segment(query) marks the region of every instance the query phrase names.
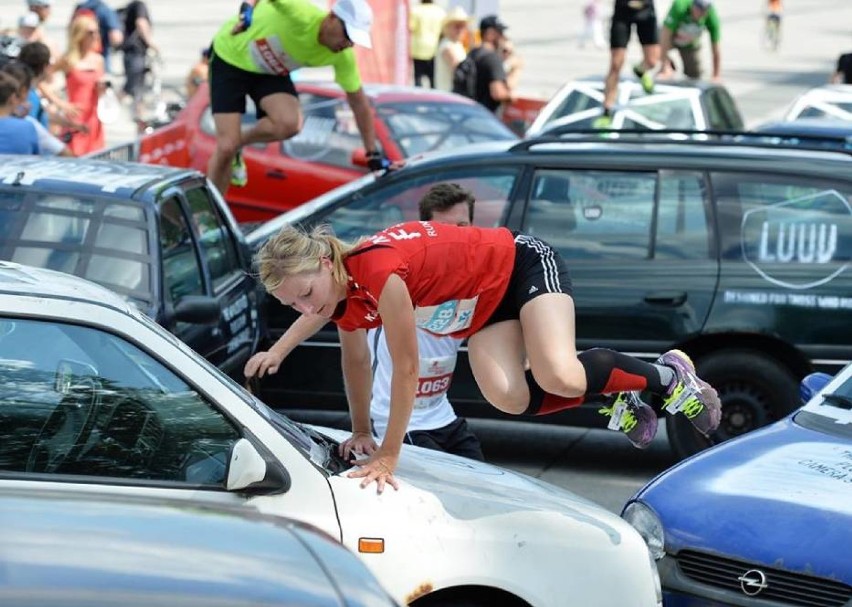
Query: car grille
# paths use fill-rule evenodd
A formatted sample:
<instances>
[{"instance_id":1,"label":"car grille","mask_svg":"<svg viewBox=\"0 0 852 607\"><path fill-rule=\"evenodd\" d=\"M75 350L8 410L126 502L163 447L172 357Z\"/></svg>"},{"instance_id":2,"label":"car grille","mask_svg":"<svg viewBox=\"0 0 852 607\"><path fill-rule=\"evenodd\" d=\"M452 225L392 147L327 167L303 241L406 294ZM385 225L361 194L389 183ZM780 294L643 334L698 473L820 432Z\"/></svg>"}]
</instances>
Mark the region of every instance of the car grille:
<instances>
[{"instance_id":1,"label":"car grille","mask_svg":"<svg viewBox=\"0 0 852 607\"><path fill-rule=\"evenodd\" d=\"M675 557L682 573L695 581L743 594L739 577L753 569L761 571L766 577L767 587L758 593L755 598L778 601L808 607L831 607L844 605L852 596L852 587L843 583L828 579L815 577L762 566L757 566L751 563L692 551L682 551Z\"/></svg>"}]
</instances>

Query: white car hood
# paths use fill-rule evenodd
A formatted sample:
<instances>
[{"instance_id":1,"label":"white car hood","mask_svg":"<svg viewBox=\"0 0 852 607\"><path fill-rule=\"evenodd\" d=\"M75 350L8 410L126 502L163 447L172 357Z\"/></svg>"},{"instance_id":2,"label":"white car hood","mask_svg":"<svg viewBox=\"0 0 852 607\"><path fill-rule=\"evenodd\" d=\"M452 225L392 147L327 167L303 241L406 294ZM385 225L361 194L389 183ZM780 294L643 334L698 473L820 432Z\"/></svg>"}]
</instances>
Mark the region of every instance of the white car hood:
<instances>
[{"instance_id":1,"label":"white car hood","mask_svg":"<svg viewBox=\"0 0 852 607\"><path fill-rule=\"evenodd\" d=\"M485 463L441 452L404 444L395 476L400 483L399 493L388 486L381 496L376 497L375 484L365 489L360 488L360 479L348 479L345 471L333 479L334 491L359 492L368 500L407 500L405 493L430 494L436 498L447 515L459 520L467 520L520 513L547 512L569 517L579 523L593 526L606 534L613 543L619 543L624 521L601 506L566 490L525 475ZM334 440L341 441L351 436L349 432L322 427L314 428ZM416 498L423 506L423 499Z\"/></svg>"}]
</instances>

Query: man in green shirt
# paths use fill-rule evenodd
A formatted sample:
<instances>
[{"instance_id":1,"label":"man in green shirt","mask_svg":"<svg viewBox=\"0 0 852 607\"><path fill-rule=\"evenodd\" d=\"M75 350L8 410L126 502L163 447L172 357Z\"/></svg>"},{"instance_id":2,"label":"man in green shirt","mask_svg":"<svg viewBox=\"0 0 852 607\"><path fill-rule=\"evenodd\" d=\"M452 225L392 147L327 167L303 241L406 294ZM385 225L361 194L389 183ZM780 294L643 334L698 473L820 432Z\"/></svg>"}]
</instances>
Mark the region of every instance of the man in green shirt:
<instances>
[{"instance_id":1,"label":"man in green shirt","mask_svg":"<svg viewBox=\"0 0 852 607\"><path fill-rule=\"evenodd\" d=\"M353 47L354 43L371 49L370 29L374 15L366 0L337 0L328 13L309 0L252 0L241 5L239 14L226 22L214 36L210 64L210 86L211 106L216 129L217 147L208 164L208 177L224 195L228 185L244 186L247 181L245 165L240 151L243 146L255 143L289 139L300 132L303 120L297 92L289 74L300 67L333 66L335 80L346 93L364 144L371 170L383 168L384 161L377 147L371 108L362 87ZM253 128L241 133L241 116L246 110L246 95L256 103L258 121Z\"/></svg>"},{"instance_id":2,"label":"man in green shirt","mask_svg":"<svg viewBox=\"0 0 852 607\"><path fill-rule=\"evenodd\" d=\"M687 77L700 80L702 73L699 56L701 37L705 29L710 33L713 66L712 81L719 81L721 61L719 48L720 36L720 20L711 0L674 0L661 29L661 49L662 67L658 75L659 80L672 76L672 69L668 59L668 52L673 48L677 49L682 59L684 72Z\"/></svg>"}]
</instances>

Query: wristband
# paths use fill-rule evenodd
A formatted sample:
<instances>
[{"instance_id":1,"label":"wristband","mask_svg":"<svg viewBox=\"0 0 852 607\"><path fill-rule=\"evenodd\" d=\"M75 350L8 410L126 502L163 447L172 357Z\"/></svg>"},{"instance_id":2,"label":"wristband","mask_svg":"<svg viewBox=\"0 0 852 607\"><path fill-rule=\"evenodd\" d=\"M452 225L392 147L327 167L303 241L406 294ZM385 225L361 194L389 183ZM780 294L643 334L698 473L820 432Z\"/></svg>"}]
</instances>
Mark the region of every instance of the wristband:
<instances>
[{"instance_id":1,"label":"wristband","mask_svg":"<svg viewBox=\"0 0 852 607\"><path fill-rule=\"evenodd\" d=\"M251 26L253 14L253 6L247 2L242 2L239 9L239 13L238 13L244 29L247 29Z\"/></svg>"}]
</instances>

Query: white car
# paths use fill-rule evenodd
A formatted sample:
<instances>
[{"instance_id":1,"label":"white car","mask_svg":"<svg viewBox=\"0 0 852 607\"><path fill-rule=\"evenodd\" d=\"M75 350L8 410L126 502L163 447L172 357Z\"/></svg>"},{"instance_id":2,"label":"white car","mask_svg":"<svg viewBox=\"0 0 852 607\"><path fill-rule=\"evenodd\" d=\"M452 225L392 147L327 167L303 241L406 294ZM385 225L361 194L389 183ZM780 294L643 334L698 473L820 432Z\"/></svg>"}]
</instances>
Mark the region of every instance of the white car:
<instances>
[{"instance_id":1,"label":"white car","mask_svg":"<svg viewBox=\"0 0 852 607\"><path fill-rule=\"evenodd\" d=\"M806 118L826 118L836 120L852 121L852 85L838 84L828 84L807 90L796 98L783 115L783 121L791 121Z\"/></svg>"},{"instance_id":2,"label":"white car","mask_svg":"<svg viewBox=\"0 0 852 607\"><path fill-rule=\"evenodd\" d=\"M404 447L398 468L399 492L389 489L380 495L345 475L350 466L336 455L343 432L298 425L268 408L120 297L92 283L64 274L0 261L0 489L40 486L56 490L142 495L248 507L314 524L357 553L398 602L431 606L660 606L661 594L657 570L640 535L621 518L578 496L534 479L490 465L414 447Z\"/></svg>"},{"instance_id":3,"label":"white car","mask_svg":"<svg viewBox=\"0 0 852 607\"><path fill-rule=\"evenodd\" d=\"M743 129L743 118L734 100L725 87L719 84L693 80L657 82L652 94L646 94L638 81L626 78L619 81L611 128L621 130L634 130L739 131ZM604 97L604 81L598 77L573 81L564 85L545 105L525 134L526 137L539 136L556 129L585 130L592 129L594 120L601 117Z\"/></svg>"}]
</instances>

